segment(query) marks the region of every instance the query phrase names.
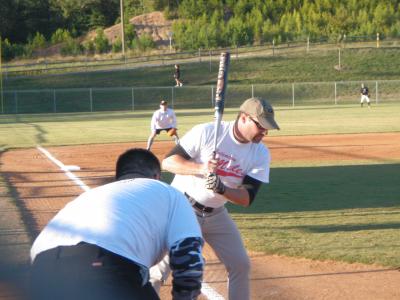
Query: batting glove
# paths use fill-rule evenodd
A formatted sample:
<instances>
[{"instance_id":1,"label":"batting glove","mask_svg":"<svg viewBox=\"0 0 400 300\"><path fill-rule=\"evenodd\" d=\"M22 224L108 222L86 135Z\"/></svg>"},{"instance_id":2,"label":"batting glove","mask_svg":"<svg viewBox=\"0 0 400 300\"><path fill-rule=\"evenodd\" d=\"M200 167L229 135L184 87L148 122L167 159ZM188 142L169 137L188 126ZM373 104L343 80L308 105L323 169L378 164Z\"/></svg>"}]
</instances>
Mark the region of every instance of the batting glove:
<instances>
[{"instance_id":1,"label":"batting glove","mask_svg":"<svg viewBox=\"0 0 400 300\"><path fill-rule=\"evenodd\" d=\"M226 189L225 185L223 183L218 175L214 173L211 173L207 175L206 179L206 183L205 185L207 189L211 189L212 190L216 193L221 194L221 195L225 193Z\"/></svg>"}]
</instances>

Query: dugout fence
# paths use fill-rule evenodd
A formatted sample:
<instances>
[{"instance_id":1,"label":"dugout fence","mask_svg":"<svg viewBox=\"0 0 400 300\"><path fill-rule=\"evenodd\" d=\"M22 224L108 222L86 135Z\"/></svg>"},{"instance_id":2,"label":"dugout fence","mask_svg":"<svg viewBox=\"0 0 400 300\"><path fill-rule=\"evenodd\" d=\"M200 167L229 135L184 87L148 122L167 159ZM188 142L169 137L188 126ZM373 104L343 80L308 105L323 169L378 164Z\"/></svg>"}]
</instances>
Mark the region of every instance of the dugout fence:
<instances>
[{"instance_id":1,"label":"dugout fence","mask_svg":"<svg viewBox=\"0 0 400 300\"><path fill-rule=\"evenodd\" d=\"M182 87L135 87L101 88L53 89L21 90L9 90L3 91L1 110L3 114L50 113L83 112L155 110L161 99L167 100L174 109L210 108L214 106L215 86L184 86ZM264 84L242 85L229 84L226 96L226 107L238 107L245 99L256 96L266 98L275 106L296 106L341 105L358 104L360 100L360 94L361 82L369 88L371 102L376 104L383 103L398 102L400 98L400 80L394 80L376 81L370 80L368 81L313 82L304 82L273 84Z\"/></svg>"}]
</instances>

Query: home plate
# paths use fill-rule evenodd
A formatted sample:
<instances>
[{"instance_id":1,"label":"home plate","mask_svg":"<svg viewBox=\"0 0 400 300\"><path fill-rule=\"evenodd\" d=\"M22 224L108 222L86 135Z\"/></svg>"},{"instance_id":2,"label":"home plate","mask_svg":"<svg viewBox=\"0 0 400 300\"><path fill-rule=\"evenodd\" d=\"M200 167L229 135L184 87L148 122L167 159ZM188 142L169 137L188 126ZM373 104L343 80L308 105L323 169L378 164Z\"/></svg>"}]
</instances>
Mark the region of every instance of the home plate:
<instances>
[{"instance_id":1,"label":"home plate","mask_svg":"<svg viewBox=\"0 0 400 300\"><path fill-rule=\"evenodd\" d=\"M79 171L80 169L80 167L75 165L66 165L68 166L64 166L62 169L65 171Z\"/></svg>"}]
</instances>

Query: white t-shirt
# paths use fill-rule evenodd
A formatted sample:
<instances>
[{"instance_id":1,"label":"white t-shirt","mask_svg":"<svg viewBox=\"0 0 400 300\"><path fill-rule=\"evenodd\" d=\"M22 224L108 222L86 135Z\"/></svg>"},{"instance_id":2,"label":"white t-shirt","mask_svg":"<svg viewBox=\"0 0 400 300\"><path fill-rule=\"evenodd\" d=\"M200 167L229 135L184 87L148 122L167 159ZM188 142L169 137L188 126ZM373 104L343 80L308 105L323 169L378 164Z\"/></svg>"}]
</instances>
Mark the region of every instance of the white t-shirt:
<instances>
[{"instance_id":1,"label":"white t-shirt","mask_svg":"<svg viewBox=\"0 0 400 300\"><path fill-rule=\"evenodd\" d=\"M154 112L152 117L151 124L151 130L154 131L157 129L173 128L177 128L177 125L176 116L174 112L171 108L167 108L165 112L161 107L160 109Z\"/></svg>"},{"instance_id":2,"label":"white t-shirt","mask_svg":"<svg viewBox=\"0 0 400 300\"><path fill-rule=\"evenodd\" d=\"M270 155L269 149L263 143L241 143L236 140L233 134L234 121L230 122L222 122L217 143L217 153L216 157L219 162L217 168L217 173L225 185L229 187L236 188L243 183L243 179L246 175L265 183L269 183ZM195 126L180 140L180 144L196 163L203 163L209 160L212 155L214 148L214 123L208 123ZM205 188L205 180L203 176L197 175L176 175L171 185L183 192L185 192L202 204L209 207L219 207L225 204L228 200L223 196Z\"/></svg>"},{"instance_id":3,"label":"white t-shirt","mask_svg":"<svg viewBox=\"0 0 400 300\"><path fill-rule=\"evenodd\" d=\"M53 218L36 239L31 249L31 260L33 261L40 252L60 246L76 245L81 241L94 244L127 258L148 268L160 261L175 242L188 237L202 237L201 232L192 208L183 194L167 184L151 179L138 178L118 181L98 187L84 193L68 204Z\"/></svg>"}]
</instances>

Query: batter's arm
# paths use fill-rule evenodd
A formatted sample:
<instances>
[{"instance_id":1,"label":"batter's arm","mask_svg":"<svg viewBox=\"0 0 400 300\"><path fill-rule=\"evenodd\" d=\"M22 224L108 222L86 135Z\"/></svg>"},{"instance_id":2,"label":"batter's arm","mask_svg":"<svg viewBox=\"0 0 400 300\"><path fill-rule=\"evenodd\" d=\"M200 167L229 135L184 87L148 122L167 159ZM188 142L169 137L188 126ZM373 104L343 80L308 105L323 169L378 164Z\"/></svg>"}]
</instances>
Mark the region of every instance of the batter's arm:
<instances>
[{"instance_id":1,"label":"batter's arm","mask_svg":"<svg viewBox=\"0 0 400 300\"><path fill-rule=\"evenodd\" d=\"M222 195L226 198L232 203L238 205L246 207L250 205L250 196L247 190L243 187L236 188L232 188L226 187L225 193Z\"/></svg>"},{"instance_id":2,"label":"batter's arm","mask_svg":"<svg viewBox=\"0 0 400 300\"><path fill-rule=\"evenodd\" d=\"M197 163L191 160L191 158L186 152L181 145L177 144L171 151L162 162L162 168L165 170L175 174L184 175L204 175L213 171L216 167L216 163L209 162L205 163Z\"/></svg>"},{"instance_id":3,"label":"batter's arm","mask_svg":"<svg viewBox=\"0 0 400 300\"><path fill-rule=\"evenodd\" d=\"M214 181L211 181L213 184L215 180L217 181L214 185L214 192L222 194L229 202L246 207L251 205L262 183L262 182L249 176L245 176L242 185L236 188L231 188L226 186L221 182L219 178L215 178ZM207 181L206 188L209 182Z\"/></svg>"}]
</instances>

